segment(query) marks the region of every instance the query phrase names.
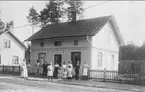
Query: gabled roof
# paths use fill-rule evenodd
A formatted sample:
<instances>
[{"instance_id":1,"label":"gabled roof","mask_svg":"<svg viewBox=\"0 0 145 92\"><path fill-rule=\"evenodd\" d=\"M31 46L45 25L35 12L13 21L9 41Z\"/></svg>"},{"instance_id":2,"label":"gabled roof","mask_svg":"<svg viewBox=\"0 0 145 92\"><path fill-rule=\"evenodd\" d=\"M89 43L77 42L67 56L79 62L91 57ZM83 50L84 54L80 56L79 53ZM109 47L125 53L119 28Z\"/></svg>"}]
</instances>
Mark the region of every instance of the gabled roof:
<instances>
[{"instance_id":1,"label":"gabled roof","mask_svg":"<svg viewBox=\"0 0 145 92\"><path fill-rule=\"evenodd\" d=\"M65 37L73 37L88 36L93 36L100 31L100 30L108 21L112 19L113 16L103 16L105 17L101 17L89 19L79 20L75 22L67 22L55 24L49 25L43 28L27 39L29 41L40 39L58 38ZM118 43L122 43L121 37L118 37L118 41L121 41ZM115 36L121 35L121 34L115 33L117 34L119 34Z\"/></svg>"},{"instance_id":2,"label":"gabled roof","mask_svg":"<svg viewBox=\"0 0 145 92\"><path fill-rule=\"evenodd\" d=\"M7 33L12 37L25 49L27 48L16 36L9 31L2 31L1 30L0 35L6 34L4 33Z\"/></svg>"}]
</instances>

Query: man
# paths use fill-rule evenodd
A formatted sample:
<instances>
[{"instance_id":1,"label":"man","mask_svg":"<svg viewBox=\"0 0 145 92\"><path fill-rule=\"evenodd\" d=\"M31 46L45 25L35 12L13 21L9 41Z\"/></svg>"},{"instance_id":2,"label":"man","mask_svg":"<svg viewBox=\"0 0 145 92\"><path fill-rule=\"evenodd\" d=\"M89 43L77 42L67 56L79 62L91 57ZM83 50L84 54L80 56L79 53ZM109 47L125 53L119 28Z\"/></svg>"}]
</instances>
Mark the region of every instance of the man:
<instances>
[{"instance_id":1,"label":"man","mask_svg":"<svg viewBox=\"0 0 145 92\"><path fill-rule=\"evenodd\" d=\"M43 68L43 76L44 78L47 77L47 65L48 67L47 61L45 61L42 66Z\"/></svg>"}]
</instances>

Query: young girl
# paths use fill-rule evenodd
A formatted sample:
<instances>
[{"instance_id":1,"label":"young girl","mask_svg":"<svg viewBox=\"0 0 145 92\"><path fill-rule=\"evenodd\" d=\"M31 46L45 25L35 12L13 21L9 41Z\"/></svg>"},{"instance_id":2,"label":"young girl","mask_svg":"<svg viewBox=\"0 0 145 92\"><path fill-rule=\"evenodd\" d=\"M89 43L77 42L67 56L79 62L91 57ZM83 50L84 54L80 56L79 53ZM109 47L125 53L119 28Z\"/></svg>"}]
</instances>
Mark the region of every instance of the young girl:
<instances>
[{"instance_id":1,"label":"young girl","mask_svg":"<svg viewBox=\"0 0 145 92\"><path fill-rule=\"evenodd\" d=\"M62 74L63 82L67 77L67 66L65 62L63 62L62 69Z\"/></svg>"},{"instance_id":2,"label":"young girl","mask_svg":"<svg viewBox=\"0 0 145 92\"><path fill-rule=\"evenodd\" d=\"M47 68L48 71L47 72L48 80L51 81L52 81L53 73L53 68L52 63L49 63L48 67Z\"/></svg>"},{"instance_id":3,"label":"young girl","mask_svg":"<svg viewBox=\"0 0 145 92\"><path fill-rule=\"evenodd\" d=\"M61 80L62 76L62 68L60 66L58 69L58 81L61 81L62 79Z\"/></svg>"}]
</instances>

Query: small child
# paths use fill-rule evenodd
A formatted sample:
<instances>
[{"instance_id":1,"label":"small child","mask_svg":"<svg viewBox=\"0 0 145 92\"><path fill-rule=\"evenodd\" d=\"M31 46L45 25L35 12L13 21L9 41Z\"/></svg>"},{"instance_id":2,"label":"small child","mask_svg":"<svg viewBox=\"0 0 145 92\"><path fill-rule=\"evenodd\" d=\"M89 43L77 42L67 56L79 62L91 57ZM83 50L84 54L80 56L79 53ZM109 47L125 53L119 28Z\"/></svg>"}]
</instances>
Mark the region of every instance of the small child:
<instances>
[{"instance_id":1,"label":"small child","mask_svg":"<svg viewBox=\"0 0 145 92\"><path fill-rule=\"evenodd\" d=\"M58 69L58 81L61 81L62 79L61 80L62 76L62 68L60 66Z\"/></svg>"},{"instance_id":2,"label":"small child","mask_svg":"<svg viewBox=\"0 0 145 92\"><path fill-rule=\"evenodd\" d=\"M65 68L63 71L63 75L62 76L64 82L67 78L67 70Z\"/></svg>"}]
</instances>

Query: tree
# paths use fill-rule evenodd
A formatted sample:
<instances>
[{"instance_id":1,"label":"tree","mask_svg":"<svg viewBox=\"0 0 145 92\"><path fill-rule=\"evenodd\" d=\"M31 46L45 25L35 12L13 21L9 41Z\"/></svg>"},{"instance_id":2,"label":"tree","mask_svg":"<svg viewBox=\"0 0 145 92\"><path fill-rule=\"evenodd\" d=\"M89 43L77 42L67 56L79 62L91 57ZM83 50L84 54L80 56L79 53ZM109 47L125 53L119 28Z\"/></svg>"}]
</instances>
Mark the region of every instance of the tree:
<instances>
[{"instance_id":1,"label":"tree","mask_svg":"<svg viewBox=\"0 0 145 92\"><path fill-rule=\"evenodd\" d=\"M6 22L5 31L10 31L8 30L13 29L14 25L14 22L12 21L11 21L7 23Z\"/></svg>"},{"instance_id":2,"label":"tree","mask_svg":"<svg viewBox=\"0 0 145 92\"><path fill-rule=\"evenodd\" d=\"M83 7L82 9L83 4L81 0L76 0L78 1L72 0L50 0L49 3L46 3L46 7L39 12L41 13L37 13L36 9L33 8L35 7L30 8L29 11L29 15L27 16L28 22L36 26L44 27L49 24L53 24L60 23L62 18L64 18L66 15L68 19L68 21L70 21L72 16L71 15L71 10L73 9L67 8L69 7L74 7L72 8L76 11L77 15L81 15L83 12ZM65 8L64 4L67 5L69 6L67 7L66 6Z\"/></svg>"},{"instance_id":3,"label":"tree","mask_svg":"<svg viewBox=\"0 0 145 92\"><path fill-rule=\"evenodd\" d=\"M83 6L84 2L83 4L82 0L65 0L65 1L69 6L67 9L67 13L68 21L71 21L72 19L72 11L75 11L77 16L80 18L84 17L82 16L84 11Z\"/></svg>"},{"instance_id":4,"label":"tree","mask_svg":"<svg viewBox=\"0 0 145 92\"><path fill-rule=\"evenodd\" d=\"M59 0L50 0L49 3L46 4L46 8L45 8L41 11L40 12L40 17L39 15L41 24L42 28L43 27L49 24L55 24L60 22L60 18L64 16L64 7L63 9L64 2L63 2Z\"/></svg>"},{"instance_id":5,"label":"tree","mask_svg":"<svg viewBox=\"0 0 145 92\"><path fill-rule=\"evenodd\" d=\"M40 20L39 19L39 15L36 10L36 9L33 8L35 7L31 7L29 10L29 15L27 17L29 23L31 23L31 26L35 25L39 25L38 24Z\"/></svg>"},{"instance_id":6,"label":"tree","mask_svg":"<svg viewBox=\"0 0 145 92\"><path fill-rule=\"evenodd\" d=\"M11 21L5 24L0 18L0 30L3 31L8 31L14 27L14 23L15 22Z\"/></svg>"}]
</instances>

